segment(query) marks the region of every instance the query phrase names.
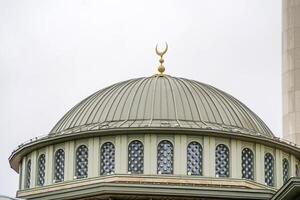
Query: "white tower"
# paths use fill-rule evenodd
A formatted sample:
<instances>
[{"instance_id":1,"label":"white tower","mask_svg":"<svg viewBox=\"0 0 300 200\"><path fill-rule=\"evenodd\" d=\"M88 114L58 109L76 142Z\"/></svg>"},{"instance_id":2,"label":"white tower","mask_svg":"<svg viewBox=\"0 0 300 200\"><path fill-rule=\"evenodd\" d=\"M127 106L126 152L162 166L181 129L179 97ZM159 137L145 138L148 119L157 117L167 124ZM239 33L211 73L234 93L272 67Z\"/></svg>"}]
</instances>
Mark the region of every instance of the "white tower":
<instances>
[{"instance_id":1,"label":"white tower","mask_svg":"<svg viewBox=\"0 0 300 200\"><path fill-rule=\"evenodd\" d=\"M282 81L283 103L283 136L284 138L300 145L300 0L283 0L282 9L282 41L283 39L282 48Z\"/></svg>"}]
</instances>

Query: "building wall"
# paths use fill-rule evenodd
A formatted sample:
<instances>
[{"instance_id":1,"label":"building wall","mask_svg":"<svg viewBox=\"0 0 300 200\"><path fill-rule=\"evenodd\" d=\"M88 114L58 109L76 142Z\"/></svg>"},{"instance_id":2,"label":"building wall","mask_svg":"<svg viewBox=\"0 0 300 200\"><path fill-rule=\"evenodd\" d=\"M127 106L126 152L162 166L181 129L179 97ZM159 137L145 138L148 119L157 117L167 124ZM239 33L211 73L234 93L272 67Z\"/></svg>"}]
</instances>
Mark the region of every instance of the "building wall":
<instances>
[{"instance_id":1,"label":"building wall","mask_svg":"<svg viewBox=\"0 0 300 200\"><path fill-rule=\"evenodd\" d=\"M59 149L64 149L65 153L65 177L64 181L71 181L76 179L75 174L75 156L77 147L83 144L88 147L88 178L96 177L100 176L100 147L106 142L112 142L115 146L115 174L128 174L128 144L134 140L140 140L144 146L144 175L157 175L157 146L161 140L168 140L173 144L174 150L174 175L188 176L187 167L187 145L191 142L195 141L201 144L203 151L203 177L216 177L215 172L215 149L218 144L224 144L229 148L230 154L230 178L242 179L242 164L241 153L244 148L248 148L252 150L254 154L254 181L265 185L264 172L264 157L266 153L271 153L274 158L275 172L274 170L275 187L278 188L283 185L283 176L282 161L285 157L289 162L289 176L296 176L295 166L300 162L292 155L269 146L232 139L217 137L173 134L164 135L160 134L152 134L130 135L124 135L95 137L87 139L71 141L49 146L32 152L23 158L22 163L21 184L20 182L21 190L25 189L26 171L25 163L30 159L32 164L31 169L31 180L30 188L38 187L37 184L38 155L45 152L46 158L46 166L45 185L55 184L54 179L54 154Z\"/></svg>"},{"instance_id":2,"label":"building wall","mask_svg":"<svg viewBox=\"0 0 300 200\"><path fill-rule=\"evenodd\" d=\"M282 11L282 38L283 42L282 47L282 81L283 103L283 137L286 139L298 144L300 144L300 0L283 0Z\"/></svg>"}]
</instances>

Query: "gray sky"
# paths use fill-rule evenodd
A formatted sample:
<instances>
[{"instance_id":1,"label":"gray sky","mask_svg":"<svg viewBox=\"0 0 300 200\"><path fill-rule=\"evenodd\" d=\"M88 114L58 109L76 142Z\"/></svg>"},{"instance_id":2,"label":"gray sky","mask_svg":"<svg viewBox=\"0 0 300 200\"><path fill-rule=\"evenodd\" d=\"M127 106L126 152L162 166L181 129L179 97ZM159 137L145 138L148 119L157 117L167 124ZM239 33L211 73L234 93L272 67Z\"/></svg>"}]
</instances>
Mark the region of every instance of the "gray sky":
<instances>
[{"instance_id":1,"label":"gray sky","mask_svg":"<svg viewBox=\"0 0 300 200\"><path fill-rule=\"evenodd\" d=\"M157 42L167 41L170 49L165 57L166 74L189 78L210 84L231 94L243 102L261 117L277 136L281 136L281 0L153 0L149 1L137 0L101 0L26 0L0 0L0 124L1 130L0 151L0 194L14 196L18 186L18 175L9 167L8 158L13 149L19 144L36 136L47 134L55 124L71 107L90 94L113 83L132 78L155 74L158 64L158 58L153 50Z\"/></svg>"}]
</instances>

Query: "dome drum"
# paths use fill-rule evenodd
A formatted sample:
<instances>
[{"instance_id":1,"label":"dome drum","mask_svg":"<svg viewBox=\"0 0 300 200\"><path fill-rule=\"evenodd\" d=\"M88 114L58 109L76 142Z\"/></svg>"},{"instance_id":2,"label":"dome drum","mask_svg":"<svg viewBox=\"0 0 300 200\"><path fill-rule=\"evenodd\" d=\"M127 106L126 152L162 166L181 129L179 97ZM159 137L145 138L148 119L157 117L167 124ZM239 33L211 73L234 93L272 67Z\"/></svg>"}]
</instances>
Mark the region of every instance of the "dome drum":
<instances>
[{"instance_id":1,"label":"dome drum","mask_svg":"<svg viewBox=\"0 0 300 200\"><path fill-rule=\"evenodd\" d=\"M160 187L164 187L164 180L168 179L168 184L179 184L178 181L182 181L181 186L184 181L187 187L195 187L199 189L209 182L210 184L222 183L226 188L233 185L237 188L242 185L252 191L260 190L268 191L270 195L275 193L275 188L279 188L283 183L285 174L281 168L284 158L291 165L300 164L297 158L293 155L272 146L241 140L234 138L223 138L215 136L177 133L155 133L137 133L133 134L127 133L111 135L90 137L79 139L70 139L66 142L49 145L31 152L21 160L22 165L21 170L25 172L27 167L24 164L30 159L32 163L31 169L37 169L37 155L45 154L46 163L51 161L55 156L57 151L64 150L64 160L67 160L64 164L64 180L58 182L54 181L52 164L46 167L45 185L41 187L35 182L36 178L36 173L32 170L31 184L30 188L25 190L22 187L19 193L19 197L24 197L31 196L30 192L39 190L39 188L51 188L59 193L62 192L59 188L64 184L73 186L83 183L88 184L88 182L101 184L108 183L115 184L114 180L119 180L118 186L125 184L121 180L127 179L127 183L134 184L134 181L144 182L153 182L157 181ZM274 187L266 185L264 176L260 177L259 174L264 174L264 162L259 163L258 160L264 160L264 155L271 154L277 162L273 162L273 169L277 176L273 177ZM252 151L254 163L247 167L253 167L252 173L254 178L242 178L243 174L243 156L246 157L250 153L243 154L245 148ZM87 155L81 160L88 165L82 165L81 171L86 173L88 177L82 177L76 176L76 171L77 153L82 146L88 154L79 154L82 155ZM222 149L226 149L226 155L229 160L225 160L228 171L228 176L224 177L218 175L217 171L222 171L222 164L217 169L217 160L222 157L223 152ZM189 162L201 162L201 164L192 166L201 167L201 174L193 173L189 173ZM171 160L170 165L171 173L160 173L158 169L158 164L162 164L159 169L164 169L164 159ZM139 163L132 166L140 166L137 170L142 169L141 173L129 173L131 169L132 160ZM191 155L196 156L197 147L201 148L201 151L197 151L201 159L191 159ZM105 165L114 170L107 173L102 173L102 166L105 170ZM290 176L295 176L295 171L289 171ZM189 150L190 144L198 146ZM25 180L25 174L21 173L23 177L21 179L23 183ZM134 154L143 155L139 160ZM169 147L173 147L170 153L163 153L169 151ZM221 151L217 151L219 146L222 146ZM109 156L108 160L104 161L105 156ZM164 155L167 157L161 159L160 155ZM99 189L100 194L103 189ZM102 150L104 146L105 152ZM193 186L189 185L191 182Z\"/></svg>"}]
</instances>

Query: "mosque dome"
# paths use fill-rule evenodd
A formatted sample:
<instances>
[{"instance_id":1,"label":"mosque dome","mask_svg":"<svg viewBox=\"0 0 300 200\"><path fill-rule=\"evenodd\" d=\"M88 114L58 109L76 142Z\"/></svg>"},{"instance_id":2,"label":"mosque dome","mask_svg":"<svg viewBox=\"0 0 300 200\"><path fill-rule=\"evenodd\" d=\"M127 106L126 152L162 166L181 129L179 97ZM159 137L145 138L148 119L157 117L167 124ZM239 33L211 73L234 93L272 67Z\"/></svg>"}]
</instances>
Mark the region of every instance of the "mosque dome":
<instances>
[{"instance_id":1,"label":"mosque dome","mask_svg":"<svg viewBox=\"0 0 300 200\"><path fill-rule=\"evenodd\" d=\"M55 126L51 131L50 135L108 129L126 129L130 128L141 129L145 128L166 129L170 128L175 129L188 129L202 131L207 131L238 132L247 134L262 135L268 137L273 137L273 134L263 121L258 116L242 103L230 95L209 85L193 80L165 75L152 75L154 76L132 79L114 84L95 93L85 99L72 108Z\"/></svg>"},{"instance_id":2,"label":"mosque dome","mask_svg":"<svg viewBox=\"0 0 300 200\"><path fill-rule=\"evenodd\" d=\"M164 74L163 57L167 50L167 45L163 53L155 49L160 58L159 74L148 77L137 78L117 83L98 91L80 102L63 116L48 134L30 140L21 144L12 153L9 159L11 167L20 174L20 183L17 197L28 199L97 199L122 200L131 199L152 200L167 199L173 200L188 199L277 199L276 190L294 180L289 177L300 177L300 149L295 145L277 138L260 118L246 106L234 97L214 87L197 81Z\"/></svg>"}]
</instances>

